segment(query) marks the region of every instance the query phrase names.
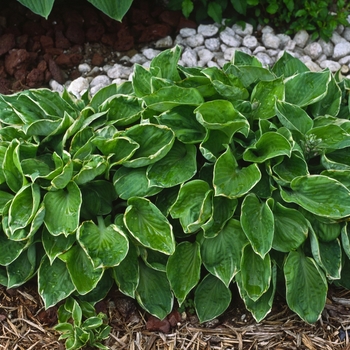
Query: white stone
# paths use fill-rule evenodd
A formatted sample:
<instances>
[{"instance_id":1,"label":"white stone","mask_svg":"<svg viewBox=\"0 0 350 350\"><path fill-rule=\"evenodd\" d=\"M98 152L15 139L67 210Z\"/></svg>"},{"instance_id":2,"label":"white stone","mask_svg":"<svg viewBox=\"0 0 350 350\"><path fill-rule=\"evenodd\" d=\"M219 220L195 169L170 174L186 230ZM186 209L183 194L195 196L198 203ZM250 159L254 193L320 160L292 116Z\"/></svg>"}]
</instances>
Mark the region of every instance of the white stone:
<instances>
[{"instance_id":1,"label":"white stone","mask_svg":"<svg viewBox=\"0 0 350 350\"><path fill-rule=\"evenodd\" d=\"M339 59L338 63L342 65L345 65L350 63L350 55L348 55L344 57L340 59Z\"/></svg>"},{"instance_id":2,"label":"white stone","mask_svg":"<svg viewBox=\"0 0 350 350\"><path fill-rule=\"evenodd\" d=\"M256 38L257 37L255 37L251 35L248 35L243 38L242 45L250 49L254 49L258 46L258 42Z\"/></svg>"},{"instance_id":3,"label":"white stone","mask_svg":"<svg viewBox=\"0 0 350 350\"><path fill-rule=\"evenodd\" d=\"M51 79L49 82L49 85L52 90L60 93L64 91L64 89L63 85L62 85L55 80Z\"/></svg>"},{"instance_id":4,"label":"white stone","mask_svg":"<svg viewBox=\"0 0 350 350\"><path fill-rule=\"evenodd\" d=\"M236 49L238 50L245 53L249 55L252 55L252 52L249 48L245 47L240 47Z\"/></svg>"},{"instance_id":5,"label":"white stone","mask_svg":"<svg viewBox=\"0 0 350 350\"><path fill-rule=\"evenodd\" d=\"M346 42L346 41L340 34L335 31L332 34L332 35L330 39L333 43L334 45L338 45L337 44Z\"/></svg>"},{"instance_id":6,"label":"white stone","mask_svg":"<svg viewBox=\"0 0 350 350\"><path fill-rule=\"evenodd\" d=\"M104 65L102 68L103 72L107 73L113 66L108 64Z\"/></svg>"},{"instance_id":7,"label":"white stone","mask_svg":"<svg viewBox=\"0 0 350 350\"><path fill-rule=\"evenodd\" d=\"M228 60L226 60L222 58L223 59L218 59L217 62L220 68L221 67L222 68L227 62L228 64Z\"/></svg>"},{"instance_id":8,"label":"white stone","mask_svg":"<svg viewBox=\"0 0 350 350\"><path fill-rule=\"evenodd\" d=\"M322 71L321 67L316 63L311 60L309 61L308 61L304 63L310 70L310 71L317 72Z\"/></svg>"},{"instance_id":9,"label":"white stone","mask_svg":"<svg viewBox=\"0 0 350 350\"><path fill-rule=\"evenodd\" d=\"M220 34L220 38L222 41L222 42L231 47L238 47L241 45L242 41L242 40L239 36L235 34L234 30L228 27L227 26Z\"/></svg>"},{"instance_id":10,"label":"white stone","mask_svg":"<svg viewBox=\"0 0 350 350\"><path fill-rule=\"evenodd\" d=\"M90 88L90 95L93 96L100 90L106 86L107 85L102 84L98 84Z\"/></svg>"},{"instance_id":11,"label":"white stone","mask_svg":"<svg viewBox=\"0 0 350 350\"><path fill-rule=\"evenodd\" d=\"M294 51L292 50L294 50L296 46L296 42L293 40L289 40L287 44L285 45L284 50Z\"/></svg>"},{"instance_id":12,"label":"white stone","mask_svg":"<svg viewBox=\"0 0 350 350\"><path fill-rule=\"evenodd\" d=\"M346 40L350 42L350 27L346 27L344 30L344 33L343 31L342 35L344 38Z\"/></svg>"},{"instance_id":13,"label":"white stone","mask_svg":"<svg viewBox=\"0 0 350 350\"><path fill-rule=\"evenodd\" d=\"M180 32L179 32L182 37L185 38L195 35L197 33L196 30L197 29L189 28L184 28L180 29Z\"/></svg>"},{"instance_id":14,"label":"white stone","mask_svg":"<svg viewBox=\"0 0 350 350\"><path fill-rule=\"evenodd\" d=\"M105 86L109 85L111 83L111 79L108 76L104 75L99 75L92 79L92 81L90 83L90 88L94 87L95 86L103 84Z\"/></svg>"},{"instance_id":15,"label":"white stone","mask_svg":"<svg viewBox=\"0 0 350 350\"><path fill-rule=\"evenodd\" d=\"M216 26L212 24L204 25L205 24L200 24L197 29L198 34L204 35L203 36L204 38L208 38L213 36L216 35L219 30L220 29Z\"/></svg>"},{"instance_id":16,"label":"white stone","mask_svg":"<svg viewBox=\"0 0 350 350\"><path fill-rule=\"evenodd\" d=\"M186 45L185 39L179 34L178 34L175 39L173 43L175 45L179 45L183 46Z\"/></svg>"},{"instance_id":17,"label":"white stone","mask_svg":"<svg viewBox=\"0 0 350 350\"><path fill-rule=\"evenodd\" d=\"M130 62L133 64L137 63L138 64L142 65L143 63L147 61L147 58L142 54L138 53L136 54L130 58Z\"/></svg>"},{"instance_id":18,"label":"white stone","mask_svg":"<svg viewBox=\"0 0 350 350\"><path fill-rule=\"evenodd\" d=\"M206 39L204 43L206 48L211 51L213 52L219 50L220 46L220 40L216 38L208 38L210 39Z\"/></svg>"},{"instance_id":19,"label":"white stone","mask_svg":"<svg viewBox=\"0 0 350 350\"><path fill-rule=\"evenodd\" d=\"M319 65L321 61L322 63L322 61L327 60L327 56L324 54L323 54L317 59L316 63L317 62Z\"/></svg>"},{"instance_id":20,"label":"white stone","mask_svg":"<svg viewBox=\"0 0 350 350\"><path fill-rule=\"evenodd\" d=\"M224 51L224 59L228 61L231 61L237 49L237 48L230 47L228 48Z\"/></svg>"},{"instance_id":21,"label":"white stone","mask_svg":"<svg viewBox=\"0 0 350 350\"><path fill-rule=\"evenodd\" d=\"M78 98L80 98L89 88L89 83L87 79L83 77L80 77L72 81L67 90Z\"/></svg>"},{"instance_id":22,"label":"white stone","mask_svg":"<svg viewBox=\"0 0 350 350\"><path fill-rule=\"evenodd\" d=\"M334 49L334 44L330 41L327 42L322 39L321 39L318 41L322 48L323 52L327 57L331 57L333 55Z\"/></svg>"},{"instance_id":23,"label":"white stone","mask_svg":"<svg viewBox=\"0 0 350 350\"><path fill-rule=\"evenodd\" d=\"M342 65L341 68L341 73L343 74L347 74L350 70L349 66L347 65Z\"/></svg>"},{"instance_id":24,"label":"white stone","mask_svg":"<svg viewBox=\"0 0 350 350\"><path fill-rule=\"evenodd\" d=\"M263 46L258 46L253 52L254 56L255 55L259 52L266 52L266 48Z\"/></svg>"},{"instance_id":25,"label":"white stone","mask_svg":"<svg viewBox=\"0 0 350 350\"><path fill-rule=\"evenodd\" d=\"M108 77L112 79L122 78L123 79L128 79L132 71L132 68L130 67L124 66L120 64L114 64L107 72Z\"/></svg>"},{"instance_id":26,"label":"white stone","mask_svg":"<svg viewBox=\"0 0 350 350\"><path fill-rule=\"evenodd\" d=\"M117 78L113 80L112 83L113 84L121 85L123 83L127 81L127 80L119 78Z\"/></svg>"},{"instance_id":27,"label":"white stone","mask_svg":"<svg viewBox=\"0 0 350 350\"><path fill-rule=\"evenodd\" d=\"M309 38L309 34L304 30L299 30L295 35L293 39L295 41L296 45L303 48L306 44Z\"/></svg>"},{"instance_id":28,"label":"white stone","mask_svg":"<svg viewBox=\"0 0 350 350\"><path fill-rule=\"evenodd\" d=\"M245 23L245 26L243 30L243 27L239 24L235 24L231 27L235 32L238 35L242 37L244 37L248 35L252 35L253 33L253 26L249 23Z\"/></svg>"},{"instance_id":29,"label":"white stone","mask_svg":"<svg viewBox=\"0 0 350 350\"><path fill-rule=\"evenodd\" d=\"M273 28L267 25L265 26L261 29L261 32L264 34L270 33L270 34L274 33L274 32Z\"/></svg>"},{"instance_id":30,"label":"white stone","mask_svg":"<svg viewBox=\"0 0 350 350\"><path fill-rule=\"evenodd\" d=\"M208 67L218 67L219 69L219 65L215 62L213 61L209 61L207 64Z\"/></svg>"},{"instance_id":31,"label":"white stone","mask_svg":"<svg viewBox=\"0 0 350 350\"><path fill-rule=\"evenodd\" d=\"M130 62L130 57L126 55L122 56L119 60L121 62L126 63Z\"/></svg>"},{"instance_id":32,"label":"white stone","mask_svg":"<svg viewBox=\"0 0 350 350\"><path fill-rule=\"evenodd\" d=\"M318 59L321 55L323 53L322 46L317 42L311 42L313 43L309 43L304 49L304 52L314 60Z\"/></svg>"},{"instance_id":33,"label":"white stone","mask_svg":"<svg viewBox=\"0 0 350 350\"><path fill-rule=\"evenodd\" d=\"M341 65L337 62L332 60L326 60L320 63L320 67L324 69L327 68L332 72L335 72L341 69Z\"/></svg>"},{"instance_id":34,"label":"white stone","mask_svg":"<svg viewBox=\"0 0 350 350\"><path fill-rule=\"evenodd\" d=\"M300 57L300 61L304 63L305 63L313 60L307 55L305 55Z\"/></svg>"},{"instance_id":35,"label":"white stone","mask_svg":"<svg viewBox=\"0 0 350 350\"><path fill-rule=\"evenodd\" d=\"M199 60L203 66L208 62L214 57L214 55L210 50L206 49L200 49L202 50L198 50L197 53Z\"/></svg>"},{"instance_id":36,"label":"white stone","mask_svg":"<svg viewBox=\"0 0 350 350\"><path fill-rule=\"evenodd\" d=\"M147 61L143 63L142 66L146 68L149 68L151 63L151 61Z\"/></svg>"},{"instance_id":37,"label":"white stone","mask_svg":"<svg viewBox=\"0 0 350 350\"><path fill-rule=\"evenodd\" d=\"M148 48L142 51L142 52L145 57L149 60L151 60L157 56L161 51L160 50L156 50L151 48Z\"/></svg>"},{"instance_id":38,"label":"white stone","mask_svg":"<svg viewBox=\"0 0 350 350\"><path fill-rule=\"evenodd\" d=\"M204 42L204 38L202 34L196 34L192 36L186 38L186 40L185 40L187 45L193 48L195 48L203 44Z\"/></svg>"},{"instance_id":39,"label":"white stone","mask_svg":"<svg viewBox=\"0 0 350 350\"><path fill-rule=\"evenodd\" d=\"M279 38L275 34L271 33L264 33L262 36L262 42L266 48L278 49L280 45L281 42Z\"/></svg>"},{"instance_id":40,"label":"white stone","mask_svg":"<svg viewBox=\"0 0 350 350\"><path fill-rule=\"evenodd\" d=\"M271 66L274 62L270 56L266 53L264 52L260 52L256 54L256 58L261 62L263 66L268 67L266 66Z\"/></svg>"},{"instance_id":41,"label":"white stone","mask_svg":"<svg viewBox=\"0 0 350 350\"><path fill-rule=\"evenodd\" d=\"M292 38L288 35L284 34L277 34L277 36L280 40L280 48L284 48L289 42L291 39Z\"/></svg>"},{"instance_id":42,"label":"white stone","mask_svg":"<svg viewBox=\"0 0 350 350\"><path fill-rule=\"evenodd\" d=\"M267 52L266 53L271 57L276 57L280 51L279 50L269 49L265 51Z\"/></svg>"},{"instance_id":43,"label":"white stone","mask_svg":"<svg viewBox=\"0 0 350 350\"><path fill-rule=\"evenodd\" d=\"M348 42L341 42L337 44L336 44L334 48L333 57L333 59L337 60L350 54L350 43Z\"/></svg>"},{"instance_id":44,"label":"white stone","mask_svg":"<svg viewBox=\"0 0 350 350\"><path fill-rule=\"evenodd\" d=\"M344 25L340 24L339 24L336 29L337 33L339 33L341 36L342 34L343 33L345 28Z\"/></svg>"},{"instance_id":45,"label":"white stone","mask_svg":"<svg viewBox=\"0 0 350 350\"><path fill-rule=\"evenodd\" d=\"M78 67L78 71L83 74L85 74L91 71L91 67L90 65L86 63L81 63L83 64L79 64Z\"/></svg>"},{"instance_id":46,"label":"white stone","mask_svg":"<svg viewBox=\"0 0 350 350\"><path fill-rule=\"evenodd\" d=\"M182 59L184 66L190 67L194 67L197 66L198 62L197 54L196 53L193 49L189 48L186 48L182 55Z\"/></svg>"},{"instance_id":47,"label":"white stone","mask_svg":"<svg viewBox=\"0 0 350 350\"><path fill-rule=\"evenodd\" d=\"M160 39L155 42L155 48L171 48L173 45L173 40L170 36L166 36L166 37Z\"/></svg>"}]
</instances>

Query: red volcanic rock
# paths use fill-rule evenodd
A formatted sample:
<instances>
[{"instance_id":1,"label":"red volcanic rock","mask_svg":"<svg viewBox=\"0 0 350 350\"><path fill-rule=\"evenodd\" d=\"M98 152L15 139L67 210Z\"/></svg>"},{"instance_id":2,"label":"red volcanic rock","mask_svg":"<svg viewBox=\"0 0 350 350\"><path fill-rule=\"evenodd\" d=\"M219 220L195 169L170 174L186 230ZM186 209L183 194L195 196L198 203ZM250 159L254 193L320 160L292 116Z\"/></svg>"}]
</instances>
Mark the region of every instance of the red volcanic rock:
<instances>
[{"instance_id":1,"label":"red volcanic rock","mask_svg":"<svg viewBox=\"0 0 350 350\"><path fill-rule=\"evenodd\" d=\"M66 68L72 67L73 66L70 59L69 55L67 54L62 53L62 54L58 56L55 60L55 62L58 66Z\"/></svg>"},{"instance_id":2,"label":"red volcanic rock","mask_svg":"<svg viewBox=\"0 0 350 350\"><path fill-rule=\"evenodd\" d=\"M56 31L55 34L55 47L58 48L62 49L66 49L70 48L71 44L70 42L64 35L61 31Z\"/></svg>"},{"instance_id":3,"label":"red volcanic rock","mask_svg":"<svg viewBox=\"0 0 350 350\"><path fill-rule=\"evenodd\" d=\"M40 24L40 23L32 21L28 21L24 23L22 28L23 32L29 35L30 36L44 35L45 34L45 30Z\"/></svg>"},{"instance_id":4,"label":"red volcanic rock","mask_svg":"<svg viewBox=\"0 0 350 350\"><path fill-rule=\"evenodd\" d=\"M105 28L102 23L97 23L97 24L92 26L87 29L86 34L86 40L90 42L98 42L101 38L102 36L105 32Z\"/></svg>"},{"instance_id":5,"label":"red volcanic rock","mask_svg":"<svg viewBox=\"0 0 350 350\"><path fill-rule=\"evenodd\" d=\"M45 75L43 71L37 68L33 68L28 74L26 78L26 85L31 88L41 87L44 81Z\"/></svg>"},{"instance_id":6,"label":"red volcanic rock","mask_svg":"<svg viewBox=\"0 0 350 350\"><path fill-rule=\"evenodd\" d=\"M147 321L146 328L150 331L160 331L164 333L169 333L171 326L168 320L167 319L161 320L151 315L150 315Z\"/></svg>"},{"instance_id":7,"label":"red volcanic rock","mask_svg":"<svg viewBox=\"0 0 350 350\"><path fill-rule=\"evenodd\" d=\"M40 42L42 49L46 51L47 49L52 48L53 48L54 44L54 42L52 38L50 36L42 35L40 38Z\"/></svg>"},{"instance_id":8,"label":"red volcanic rock","mask_svg":"<svg viewBox=\"0 0 350 350\"><path fill-rule=\"evenodd\" d=\"M139 38L138 41L141 43L159 39L164 37L168 35L171 31L171 29L169 25L165 24L155 24L150 26L146 27L142 34Z\"/></svg>"},{"instance_id":9,"label":"red volcanic rock","mask_svg":"<svg viewBox=\"0 0 350 350\"><path fill-rule=\"evenodd\" d=\"M23 49L14 49L9 52L9 53L5 58L5 68L7 73L11 75L13 75L14 74L16 70L24 69L25 70L29 63L31 58L30 54L25 50Z\"/></svg>"},{"instance_id":10,"label":"red volcanic rock","mask_svg":"<svg viewBox=\"0 0 350 350\"><path fill-rule=\"evenodd\" d=\"M7 79L3 78L0 78L0 93L3 94L7 94L11 93L10 88L10 83Z\"/></svg>"},{"instance_id":11,"label":"red volcanic rock","mask_svg":"<svg viewBox=\"0 0 350 350\"><path fill-rule=\"evenodd\" d=\"M15 47L15 36L11 33L7 34L5 34L0 37L0 56L3 55Z\"/></svg>"},{"instance_id":12,"label":"red volcanic rock","mask_svg":"<svg viewBox=\"0 0 350 350\"><path fill-rule=\"evenodd\" d=\"M91 63L94 66L102 66L104 62L104 57L98 53L94 53L92 58Z\"/></svg>"},{"instance_id":13,"label":"red volcanic rock","mask_svg":"<svg viewBox=\"0 0 350 350\"><path fill-rule=\"evenodd\" d=\"M48 63L49 65L49 70L52 75L52 78L58 82L58 83L62 84L66 81L64 73L62 71L53 59L49 59Z\"/></svg>"},{"instance_id":14,"label":"red volcanic rock","mask_svg":"<svg viewBox=\"0 0 350 350\"><path fill-rule=\"evenodd\" d=\"M17 48L24 49L26 48L28 42L28 38L29 38L28 34L22 34L24 35L17 36L16 39L16 44Z\"/></svg>"},{"instance_id":15,"label":"red volcanic rock","mask_svg":"<svg viewBox=\"0 0 350 350\"><path fill-rule=\"evenodd\" d=\"M169 322L172 327L176 327L178 323L179 322L181 321L181 317L180 313L176 310L173 310L167 317L167 318Z\"/></svg>"},{"instance_id":16,"label":"red volcanic rock","mask_svg":"<svg viewBox=\"0 0 350 350\"><path fill-rule=\"evenodd\" d=\"M176 28L178 26L181 16L181 12L179 11L169 11L165 10L160 14L159 19L163 22L171 26Z\"/></svg>"},{"instance_id":17,"label":"red volcanic rock","mask_svg":"<svg viewBox=\"0 0 350 350\"><path fill-rule=\"evenodd\" d=\"M71 43L76 44L83 44L85 40L85 33L82 27L79 23L75 22L71 22L68 26L66 31L65 33L66 37Z\"/></svg>"},{"instance_id":18,"label":"red volcanic rock","mask_svg":"<svg viewBox=\"0 0 350 350\"><path fill-rule=\"evenodd\" d=\"M196 22L193 21L185 18L186 17L181 16L180 19L177 29L177 31L178 31L183 28L197 28L197 26Z\"/></svg>"}]
</instances>

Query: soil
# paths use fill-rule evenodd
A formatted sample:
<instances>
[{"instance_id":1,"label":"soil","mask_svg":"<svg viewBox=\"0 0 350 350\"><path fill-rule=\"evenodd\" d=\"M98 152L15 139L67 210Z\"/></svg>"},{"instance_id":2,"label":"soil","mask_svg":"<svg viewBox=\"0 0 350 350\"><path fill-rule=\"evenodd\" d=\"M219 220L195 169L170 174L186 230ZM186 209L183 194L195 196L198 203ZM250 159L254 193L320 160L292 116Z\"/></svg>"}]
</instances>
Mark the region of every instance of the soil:
<instances>
[{"instance_id":1,"label":"soil","mask_svg":"<svg viewBox=\"0 0 350 350\"><path fill-rule=\"evenodd\" d=\"M86 1L57 2L48 20L31 13L16 0L0 2L0 93L7 94L29 88L47 87L51 78L61 83L77 78L80 74L77 69L79 63L88 62L96 66L117 62L119 57L125 54L132 55L143 45L168 35L175 36L182 27L197 27L194 22L186 19L178 12L168 11L157 2L136 0L122 23L115 22L97 10ZM165 320L161 321L143 311L135 301L123 295L114 287L105 299L96 305L96 309L107 314L109 323L112 327L111 335L105 344L112 349L135 349L142 350L165 349L310 349L350 349L348 330L350 326L350 291L331 287L325 309L320 320L314 325L307 324L289 310L284 299L277 296L271 312L263 322L257 324L242 303L237 291L233 290L232 304L225 314L210 322L201 325L191 309L180 313L176 308ZM45 310L34 280L18 288L8 290L0 285L0 349L19 350L65 350L64 341L58 341L59 334L51 328L57 323L57 306Z\"/></svg>"}]
</instances>

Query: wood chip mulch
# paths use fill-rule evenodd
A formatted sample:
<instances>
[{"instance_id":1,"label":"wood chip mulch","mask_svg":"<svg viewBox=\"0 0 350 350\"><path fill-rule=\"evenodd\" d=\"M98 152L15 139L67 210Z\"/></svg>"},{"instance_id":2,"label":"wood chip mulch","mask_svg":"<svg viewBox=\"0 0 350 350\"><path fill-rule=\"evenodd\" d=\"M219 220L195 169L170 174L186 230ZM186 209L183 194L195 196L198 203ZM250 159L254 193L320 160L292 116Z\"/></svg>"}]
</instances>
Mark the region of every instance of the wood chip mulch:
<instances>
[{"instance_id":1,"label":"wood chip mulch","mask_svg":"<svg viewBox=\"0 0 350 350\"><path fill-rule=\"evenodd\" d=\"M127 298L114 289L104 300L96 305L97 310L105 312L108 316L112 329L109 339L104 343L112 350L172 350L176 349L191 350L208 350L237 349L241 350L256 349L302 349L315 350L350 349L350 291L332 287L329 292L326 306L321 318L316 324L311 325L301 321L299 317L290 311L282 299L277 298L272 311L261 323L257 324L239 300L222 317L201 325L195 315L183 313L179 322L166 333L158 331L151 331L150 321L152 317L138 307L133 300ZM0 286L0 350L65 350L64 341L58 341L59 334L51 328L57 323L57 307L45 310L34 283L29 283L19 288L7 290L4 286Z\"/></svg>"}]
</instances>

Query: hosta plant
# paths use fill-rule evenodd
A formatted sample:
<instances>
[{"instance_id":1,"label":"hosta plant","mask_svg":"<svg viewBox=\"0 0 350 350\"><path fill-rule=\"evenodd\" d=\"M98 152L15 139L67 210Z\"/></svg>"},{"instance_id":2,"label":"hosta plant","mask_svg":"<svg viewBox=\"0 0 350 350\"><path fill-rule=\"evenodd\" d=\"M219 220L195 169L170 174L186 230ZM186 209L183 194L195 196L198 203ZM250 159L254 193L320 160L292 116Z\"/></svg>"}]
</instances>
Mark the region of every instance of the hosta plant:
<instances>
[{"instance_id":1,"label":"hosta plant","mask_svg":"<svg viewBox=\"0 0 350 350\"><path fill-rule=\"evenodd\" d=\"M10 288L19 286L36 275L39 292L47 308L70 296L92 303L102 299L116 282L121 292L136 299L142 308L162 319L173 309L175 299L180 307L190 298L201 322L215 318L224 312L233 301L231 291L235 283L245 304L258 322L271 311L275 293L284 295L290 308L308 323L316 322L324 307L329 282L350 288L350 230L347 225L350 214L350 124L349 100L350 80L329 71L311 72L303 63L285 53L272 69L264 67L257 59L237 51L232 61L222 68L188 68L177 65L182 50L176 46L154 58L148 69L136 64L132 80L120 85L109 85L91 98L86 94L78 101L66 92L61 95L46 89L29 90L0 98L0 211L1 219L0 242L0 283Z\"/></svg>"}]
</instances>

